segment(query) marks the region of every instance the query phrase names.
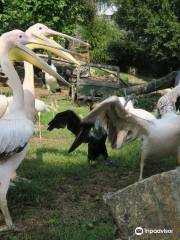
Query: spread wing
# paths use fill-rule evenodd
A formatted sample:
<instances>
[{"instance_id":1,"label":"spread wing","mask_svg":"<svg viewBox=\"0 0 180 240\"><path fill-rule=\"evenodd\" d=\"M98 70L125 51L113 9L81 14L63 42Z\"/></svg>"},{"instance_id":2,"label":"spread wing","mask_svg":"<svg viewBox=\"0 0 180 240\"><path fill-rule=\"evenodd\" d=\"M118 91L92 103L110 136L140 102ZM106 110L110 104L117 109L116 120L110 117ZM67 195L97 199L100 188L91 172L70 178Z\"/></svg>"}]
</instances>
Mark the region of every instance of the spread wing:
<instances>
[{"instance_id":1,"label":"spread wing","mask_svg":"<svg viewBox=\"0 0 180 240\"><path fill-rule=\"evenodd\" d=\"M137 135L137 136L141 136L145 134L148 134L148 123L149 121L131 113L127 110L125 108L121 103L118 97L114 96L108 98L101 103L83 119L83 123L94 123L97 118L100 120L103 125L105 125L108 131L108 136L111 143L112 148L117 148L121 146L129 131L131 131ZM83 136L83 131L85 131L85 126L84 129L82 127L81 129L71 148L73 149L77 147Z\"/></svg>"},{"instance_id":2,"label":"spread wing","mask_svg":"<svg viewBox=\"0 0 180 240\"><path fill-rule=\"evenodd\" d=\"M73 134L77 135L80 129L81 118L73 111L69 110L63 112L61 112L57 114L56 115L48 124L49 125L48 128L49 131L53 130L55 128L63 128L67 127L67 129L71 131Z\"/></svg>"},{"instance_id":3,"label":"spread wing","mask_svg":"<svg viewBox=\"0 0 180 240\"><path fill-rule=\"evenodd\" d=\"M56 115L53 120L50 121L48 125L49 125L48 128L49 131L53 130L55 128L63 128L67 127L68 131L69 130L76 136L78 135L81 129L81 126L85 126L82 123L81 119L74 111L68 110L57 114ZM82 144L83 143L88 143L89 141L89 132L93 125L94 124L85 124L86 127L82 134L81 141L80 141L78 146ZM71 149L67 152L70 152L74 150L70 148Z\"/></svg>"},{"instance_id":4,"label":"spread wing","mask_svg":"<svg viewBox=\"0 0 180 240\"><path fill-rule=\"evenodd\" d=\"M0 122L0 127L1 131L0 136L0 161L5 161L9 157L16 153L21 152L27 144L33 134L33 124L30 120L22 119L14 120L16 119L1 119Z\"/></svg>"}]
</instances>

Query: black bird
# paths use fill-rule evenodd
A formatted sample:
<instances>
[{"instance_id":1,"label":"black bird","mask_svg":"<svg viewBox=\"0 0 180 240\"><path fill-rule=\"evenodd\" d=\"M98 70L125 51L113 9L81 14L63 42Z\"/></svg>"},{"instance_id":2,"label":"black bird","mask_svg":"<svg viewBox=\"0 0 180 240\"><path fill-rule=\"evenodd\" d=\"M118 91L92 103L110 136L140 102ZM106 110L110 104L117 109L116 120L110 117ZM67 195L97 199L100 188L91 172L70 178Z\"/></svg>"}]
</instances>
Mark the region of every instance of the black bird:
<instances>
[{"instance_id":1,"label":"black bird","mask_svg":"<svg viewBox=\"0 0 180 240\"><path fill-rule=\"evenodd\" d=\"M71 110L66 110L68 111L61 112L57 114L56 115L48 124L48 130L50 131L56 128L58 128L56 129L68 127L66 128L71 131L76 137L77 139L79 134L82 134L81 129L83 129L83 136L78 144L78 146L82 144L83 143L88 143L88 160L89 162L94 161L101 155L103 156L106 163L112 163L108 156L108 155L105 143L107 138L107 134L103 127L97 124L91 124L83 123L81 119L75 112ZM77 148L75 142L73 144L68 151L69 153L73 151Z\"/></svg>"}]
</instances>

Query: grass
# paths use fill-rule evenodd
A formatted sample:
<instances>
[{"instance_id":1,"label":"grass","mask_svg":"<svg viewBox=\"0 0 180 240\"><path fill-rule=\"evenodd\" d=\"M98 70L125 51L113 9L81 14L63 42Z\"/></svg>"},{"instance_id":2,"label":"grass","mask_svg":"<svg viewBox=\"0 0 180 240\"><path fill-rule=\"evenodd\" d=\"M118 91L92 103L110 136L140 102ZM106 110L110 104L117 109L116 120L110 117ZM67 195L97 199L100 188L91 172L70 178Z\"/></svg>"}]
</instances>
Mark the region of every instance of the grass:
<instances>
[{"instance_id":1,"label":"grass","mask_svg":"<svg viewBox=\"0 0 180 240\"><path fill-rule=\"evenodd\" d=\"M114 230L113 221L102 199L103 194L110 191L115 191L137 181L139 170L139 160L141 143L137 141L125 146L122 150L113 150L108 146L108 151L115 165L110 167L105 165L101 159L96 163L91 166L88 165L87 158L87 146L83 145L74 152L68 155L67 151L74 138L72 134L65 129L50 132L46 131L48 122L53 118L53 112L42 113L42 132L43 138L41 143L37 134L32 138L29 149L25 159L18 170L18 174L31 180L31 183L17 183L15 188L9 188L8 198L9 206L13 219L17 223L22 223L26 225L28 230L22 233L4 233L0 235L0 240L47 240L51 239L56 240L113 240L113 232ZM175 161L171 159L167 159L153 163L146 164L145 173L146 177L175 167ZM72 109L84 116L88 111L88 107L76 107L68 98L58 101L59 107L58 111L63 111L67 109ZM1 217L0 222L3 223L3 218Z\"/></svg>"}]
</instances>

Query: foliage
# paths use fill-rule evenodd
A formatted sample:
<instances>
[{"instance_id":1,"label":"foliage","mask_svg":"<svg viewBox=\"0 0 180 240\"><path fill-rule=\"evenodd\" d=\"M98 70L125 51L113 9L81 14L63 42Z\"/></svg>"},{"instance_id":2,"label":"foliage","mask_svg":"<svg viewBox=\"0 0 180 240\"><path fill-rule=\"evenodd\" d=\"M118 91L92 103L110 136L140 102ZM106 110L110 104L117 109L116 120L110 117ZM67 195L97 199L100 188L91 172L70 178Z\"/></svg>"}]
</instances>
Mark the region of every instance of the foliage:
<instances>
[{"instance_id":1,"label":"foliage","mask_svg":"<svg viewBox=\"0 0 180 240\"><path fill-rule=\"evenodd\" d=\"M39 22L43 23L57 30L62 31L69 33L73 32L75 28L77 23L85 22L91 20L95 13L94 4L94 0L89 1L88 5L85 0L73 0L75 1L67 0L43 0L39 1L35 0L5 0L1 8L0 19L0 31L3 32L11 30L17 28L24 30L28 28L32 24Z\"/></svg>"},{"instance_id":2,"label":"foliage","mask_svg":"<svg viewBox=\"0 0 180 240\"><path fill-rule=\"evenodd\" d=\"M118 11L116 15L116 20L121 29L125 30L127 34L124 42L120 42L118 47L120 51L124 49L124 52L128 55L126 60L129 64L138 65L139 62L148 67L154 63L154 66L161 63L161 65L168 67L177 67L177 62L179 65L180 43L180 22L179 24L180 16L180 1L176 0L134 0L119 0L119 4ZM117 49L113 50L116 52Z\"/></svg>"},{"instance_id":3,"label":"foliage","mask_svg":"<svg viewBox=\"0 0 180 240\"><path fill-rule=\"evenodd\" d=\"M179 68L180 64L180 0L87 0L37 0L0 0L0 34L7 31L17 28L24 30L34 23L39 22L43 23L56 30L65 32L69 34L79 33L92 45L91 52L93 62L116 64L126 71L128 66L133 66L138 68L141 74L153 73L158 73L157 77L170 71ZM115 3L118 8L115 18L117 25L112 21L104 18L96 16L96 10L97 4L102 4L104 3L108 5Z\"/></svg>"},{"instance_id":4,"label":"foliage","mask_svg":"<svg viewBox=\"0 0 180 240\"><path fill-rule=\"evenodd\" d=\"M83 38L83 39L87 39L91 46L91 50L92 60L93 62L102 63L107 63L112 61L112 56L110 52L108 50L110 45L116 42L120 39L123 34L119 29L117 25L112 21L107 20L103 17L98 17L98 16L94 19L95 20L85 27L79 27L79 31Z\"/></svg>"}]
</instances>

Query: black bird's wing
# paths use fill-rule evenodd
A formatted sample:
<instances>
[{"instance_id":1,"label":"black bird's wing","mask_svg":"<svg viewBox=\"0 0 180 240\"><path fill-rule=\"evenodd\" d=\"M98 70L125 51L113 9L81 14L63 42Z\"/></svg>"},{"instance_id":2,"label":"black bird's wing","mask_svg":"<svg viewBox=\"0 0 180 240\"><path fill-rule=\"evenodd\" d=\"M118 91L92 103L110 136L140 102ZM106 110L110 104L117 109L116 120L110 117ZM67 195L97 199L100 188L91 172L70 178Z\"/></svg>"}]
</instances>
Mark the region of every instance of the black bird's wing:
<instances>
[{"instance_id":1,"label":"black bird's wing","mask_svg":"<svg viewBox=\"0 0 180 240\"><path fill-rule=\"evenodd\" d=\"M85 125L85 130L83 133L83 138L82 136L80 143L78 140L78 146L76 146L75 141L68 151L69 153L76 149L77 147L83 143L88 143L90 138L89 139L89 134L91 127L92 129L93 124L89 124L89 123L84 125L81 120L81 119L75 112L71 110L66 110L68 111L61 112L57 114L56 115L48 124L49 125L48 128L49 131L53 130L55 128L63 128L67 127L67 129L71 131L77 138L80 133L81 133L81 127L82 129Z\"/></svg>"},{"instance_id":2,"label":"black bird's wing","mask_svg":"<svg viewBox=\"0 0 180 240\"><path fill-rule=\"evenodd\" d=\"M90 123L86 124L81 124L79 130L78 135L77 133L76 138L75 140L68 151L69 153L73 151L79 146L83 143L88 143L90 139L90 136L89 136L91 128L92 128L93 124L89 124Z\"/></svg>"},{"instance_id":3,"label":"black bird's wing","mask_svg":"<svg viewBox=\"0 0 180 240\"><path fill-rule=\"evenodd\" d=\"M79 133L80 129L81 119L75 112L71 110L66 110L68 111L61 112L57 114L56 115L48 124L49 125L48 128L49 131L53 130L55 128L63 128L67 127L67 129L71 131L74 135L77 135Z\"/></svg>"}]
</instances>

